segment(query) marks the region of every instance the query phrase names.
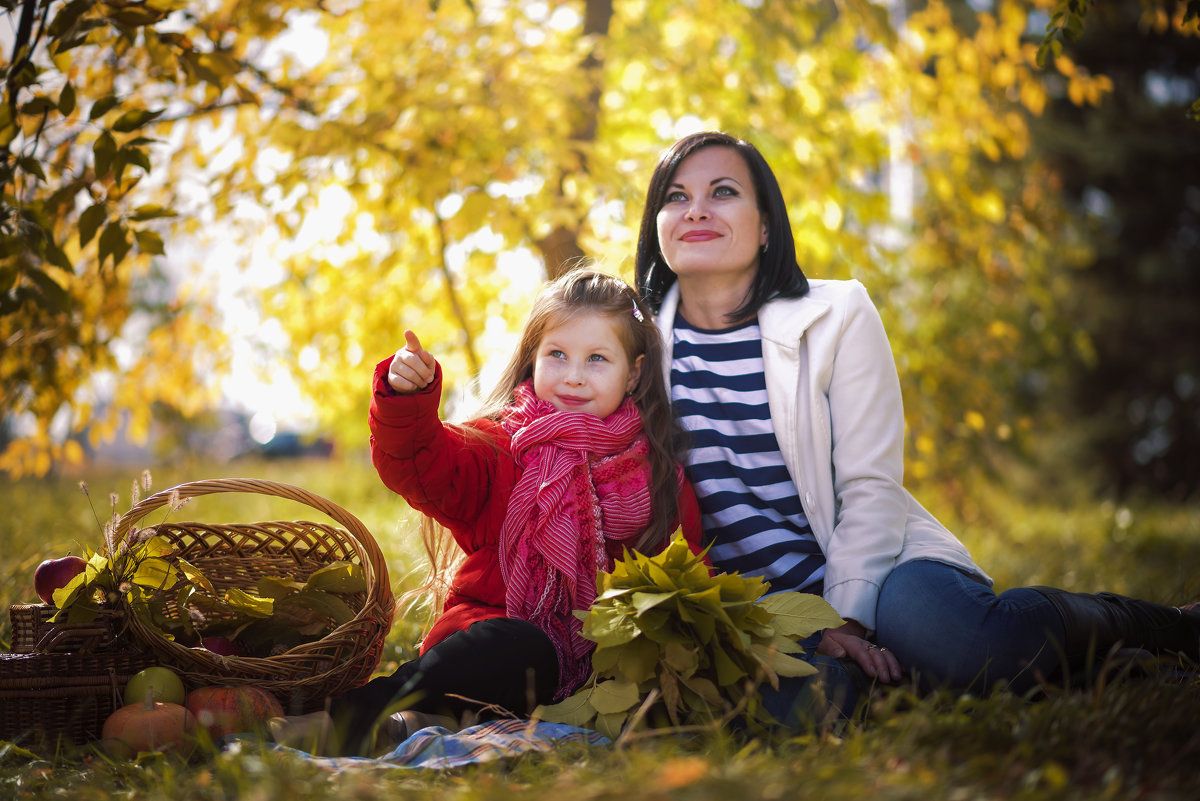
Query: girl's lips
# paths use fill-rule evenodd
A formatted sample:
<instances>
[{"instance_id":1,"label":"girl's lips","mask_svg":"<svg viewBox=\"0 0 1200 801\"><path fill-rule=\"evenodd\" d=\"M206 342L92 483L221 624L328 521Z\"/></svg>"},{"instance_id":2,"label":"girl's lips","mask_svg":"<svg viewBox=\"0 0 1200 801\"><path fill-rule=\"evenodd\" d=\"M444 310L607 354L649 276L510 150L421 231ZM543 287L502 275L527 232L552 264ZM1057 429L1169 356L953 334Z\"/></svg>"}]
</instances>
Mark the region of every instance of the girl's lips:
<instances>
[{"instance_id":1,"label":"girl's lips","mask_svg":"<svg viewBox=\"0 0 1200 801\"><path fill-rule=\"evenodd\" d=\"M576 396L566 395L559 395L558 400L566 406L578 406L586 404L589 400L589 399Z\"/></svg>"},{"instance_id":2,"label":"girl's lips","mask_svg":"<svg viewBox=\"0 0 1200 801\"><path fill-rule=\"evenodd\" d=\"M679 238L684 242L707 241L719 237L719 233L709 230L699 230L686 233Z\"/></svg>"}]
</instances>

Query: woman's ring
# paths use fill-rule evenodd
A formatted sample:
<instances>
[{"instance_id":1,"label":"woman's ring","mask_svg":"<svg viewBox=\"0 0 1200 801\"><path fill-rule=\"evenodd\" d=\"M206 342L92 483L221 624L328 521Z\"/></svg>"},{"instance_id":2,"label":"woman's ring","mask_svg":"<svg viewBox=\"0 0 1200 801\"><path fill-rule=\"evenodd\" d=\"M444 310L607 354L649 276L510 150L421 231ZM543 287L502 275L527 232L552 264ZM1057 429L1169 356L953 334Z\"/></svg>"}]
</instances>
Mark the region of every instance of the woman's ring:
<instances>
[{"instance_id":1,"label":"woman's ring","mask_svg":"<svg viewBox=\"0 0 1200 801\"><path fill-rule=\"evenodd\" d=\"M867 643L866 647L868 651L869 650L877 650L878 648L879 647L872 643Z\"/></svg>"}]
</instances>

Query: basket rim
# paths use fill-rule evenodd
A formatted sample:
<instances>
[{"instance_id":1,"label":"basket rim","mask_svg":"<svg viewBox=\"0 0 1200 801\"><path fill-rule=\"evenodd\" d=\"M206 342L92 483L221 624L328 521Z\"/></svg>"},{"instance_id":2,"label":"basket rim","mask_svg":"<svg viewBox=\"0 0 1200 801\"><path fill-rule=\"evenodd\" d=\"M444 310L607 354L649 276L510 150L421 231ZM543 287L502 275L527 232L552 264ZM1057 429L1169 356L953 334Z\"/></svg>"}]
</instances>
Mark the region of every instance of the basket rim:
<instances>
[{"instance_id":1,"label":"basket rim","mask_svg":"<svg viewBox=\"0 0 1200 801\"><path fill-rule=\"evenodd\" d=\"M158 492L142 500L122 515L115 526L114 540L127 539L133 526L149 513L168 504L175 497L182 499L229 492L266 495L296 501L321 511L343 526L365 551L364 568L368 585L368 599L382 601L381 588L386 589L386 595L391 595L386 561L373 535L357 517L333 501L294 485L262 479L242 478L208 479L182 483Z\"/></svg>"}]
</instances>

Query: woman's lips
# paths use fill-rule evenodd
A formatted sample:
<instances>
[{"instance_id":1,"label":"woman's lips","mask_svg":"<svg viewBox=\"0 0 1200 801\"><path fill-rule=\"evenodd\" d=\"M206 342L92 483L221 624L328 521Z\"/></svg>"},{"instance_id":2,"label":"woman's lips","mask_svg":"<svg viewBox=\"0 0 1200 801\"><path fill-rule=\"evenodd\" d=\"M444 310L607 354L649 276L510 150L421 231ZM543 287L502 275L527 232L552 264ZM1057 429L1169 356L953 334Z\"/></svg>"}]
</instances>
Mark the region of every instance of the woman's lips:
<instances>
[{"instance_id":1,"label":"woman's lips","mask_svg":"<svg viewBox=\"0 0 1200 801\"><path fill-rule=\"evenodd\" d=\"M717 238L720 236L717 232L709 230L699 230L686 233L679 238L685 242L708 241Z\"/></svg>"}]
</instances>

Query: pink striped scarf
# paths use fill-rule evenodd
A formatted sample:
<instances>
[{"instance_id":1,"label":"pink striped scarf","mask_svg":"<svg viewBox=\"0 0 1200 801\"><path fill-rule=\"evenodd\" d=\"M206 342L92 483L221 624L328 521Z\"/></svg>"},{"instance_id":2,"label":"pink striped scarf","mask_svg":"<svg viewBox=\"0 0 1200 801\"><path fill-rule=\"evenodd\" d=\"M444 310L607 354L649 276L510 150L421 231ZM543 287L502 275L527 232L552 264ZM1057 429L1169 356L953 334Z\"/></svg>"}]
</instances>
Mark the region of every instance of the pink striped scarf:
<instances>
[{"instance_id":1,"label":"pink striped scarf","mask_svg":"<svg viewBox=\"0 0 1200 801\"><path fill-rule=\"evenodd\" d=\"M572 611L588 609L595 599L596 571L611 569L605 540L612 540L632 546L651 520L648 451L639 412L630 398L604 420L585 413L559 411L534 395L530 380L516 388L514 404L503 412L500 423L511 435L512 455L523 471L513 489L499 540L499 562L505 586L508 617L529 621L549 635L559 657L560 675L557 698L565 697L589 676L592 643L579 636L583 624Z\"/></svg>"}]
</instances>

